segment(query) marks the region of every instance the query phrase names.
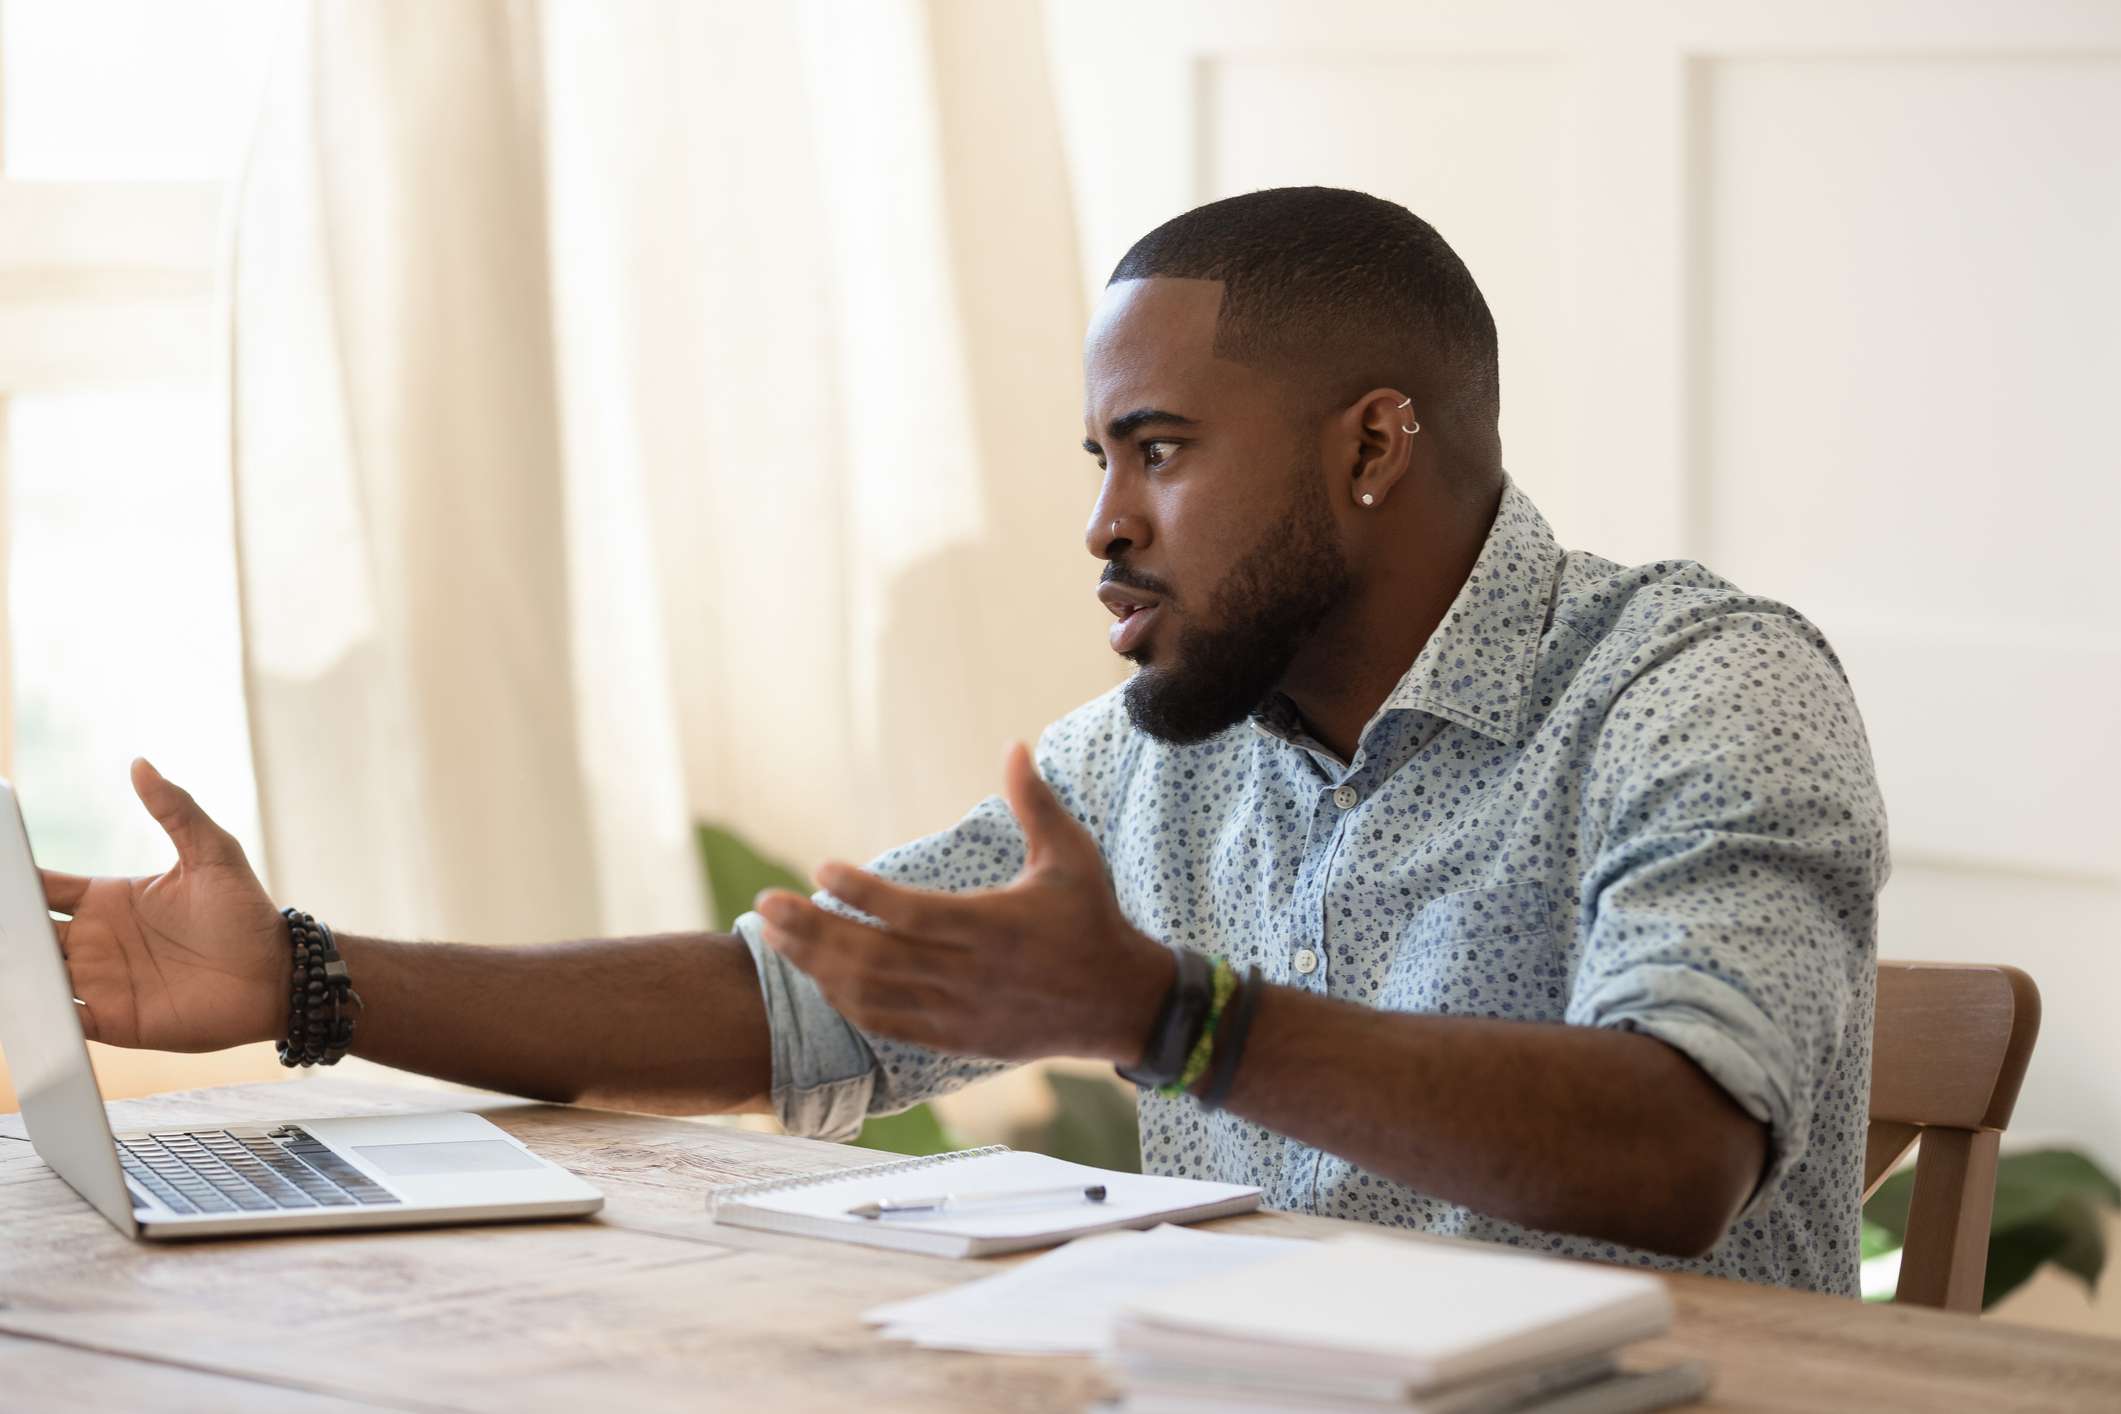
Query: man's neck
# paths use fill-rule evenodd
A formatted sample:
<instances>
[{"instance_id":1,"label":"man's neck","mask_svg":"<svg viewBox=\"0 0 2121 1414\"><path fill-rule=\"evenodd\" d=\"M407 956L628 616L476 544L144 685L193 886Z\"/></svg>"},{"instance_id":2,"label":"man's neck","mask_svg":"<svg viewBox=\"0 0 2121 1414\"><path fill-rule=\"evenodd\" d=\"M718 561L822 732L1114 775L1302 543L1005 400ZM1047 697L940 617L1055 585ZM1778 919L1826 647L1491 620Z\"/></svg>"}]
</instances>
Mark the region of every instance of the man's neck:
<instances>
[{"instance_id":1,"label":"man's neck","mask_svg":"<svg viewBox=\"0 0 2121 1414\"><path fill-rule=\"evenodd\" d=\"M1495 502L1471 520L1432 535L1393 558L1316 632L1285 676L1280 690L1291 700L1310 735L1343 762L1352 761L1363 729L1404 677L1457 598L1481 552L1501 501L1499 491Z\"/></svg>"}]
</instances>

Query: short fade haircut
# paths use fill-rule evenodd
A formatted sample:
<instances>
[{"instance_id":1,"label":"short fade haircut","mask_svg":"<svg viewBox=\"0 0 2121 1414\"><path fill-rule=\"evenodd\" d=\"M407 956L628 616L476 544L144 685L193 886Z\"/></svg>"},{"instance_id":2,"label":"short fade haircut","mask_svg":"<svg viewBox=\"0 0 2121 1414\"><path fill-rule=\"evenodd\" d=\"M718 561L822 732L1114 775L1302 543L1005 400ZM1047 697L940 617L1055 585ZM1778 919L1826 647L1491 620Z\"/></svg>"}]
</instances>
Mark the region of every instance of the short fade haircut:
<instances>
[{"instance_id":1,"label":"short fade haircut","mask_svg":"<svg viewBox=\"0 0 2121 1414\"><path fill-rule=\"evenodd\" d=\"M1378 386L1401 388L1416 399L1413 411L1452 453L1451 469L1466 487L1490 488L1500 477L1498 348L1495 326L1485 300L1464 263L1431 225L1402 206L1359 192L1323 186L1260 190L1197 207L1162 224L1136 242L1116 266L1108 283L1155 277L1211 279L1225 284L1213 351L1219 356L1286 376L1312 395L1347 402Z\"/></svg>"}]
</instances>

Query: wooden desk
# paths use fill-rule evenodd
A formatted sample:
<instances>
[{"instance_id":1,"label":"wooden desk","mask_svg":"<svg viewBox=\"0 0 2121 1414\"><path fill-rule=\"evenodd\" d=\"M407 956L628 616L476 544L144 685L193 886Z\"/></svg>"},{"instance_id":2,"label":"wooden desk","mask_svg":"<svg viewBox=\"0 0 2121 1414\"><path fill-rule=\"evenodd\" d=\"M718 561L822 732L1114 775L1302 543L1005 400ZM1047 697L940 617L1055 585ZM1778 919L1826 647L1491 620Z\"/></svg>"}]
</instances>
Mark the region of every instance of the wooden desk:
<instances>
[{"instance_id":1,"label":"wooden desk","mask_svg":"<svg viewBox=\"0 0 2121 1414\"><path fill-rule=\"evenodd\" d=\"M866 1151L694 1122L556 1107L333 1076L287 1085L230 1087L114 1104L122 1128L472 1107L604 1189L608 1207L590 1222L165 1244L128 1243L44 1167L20 1137L0 1141L0 1408L189 1409L315 1414L381 1409L432 1411L790 1409L953 1411L1080 1409L1110 1389L1091 1359L980 1356L918 1350L874 1337L857 1319L870 1305L992 1273L995 1263L960 1262L713 1227L703 1215L703 1189L732 1179L809 1172L875 1161ZM1677 1277L1675 1331L1646 1355L1706 1357L1716 1369L1712 1408L1738 1410L2121 1409L2121 1343L1691 1277ZM1335 1220L1259 1213L1216 1224L1229 1230L1314 1236L1348 1228ZM3 1116L0 1135L21 1136L19 1116Z\"/></svg>"}]
</instances>

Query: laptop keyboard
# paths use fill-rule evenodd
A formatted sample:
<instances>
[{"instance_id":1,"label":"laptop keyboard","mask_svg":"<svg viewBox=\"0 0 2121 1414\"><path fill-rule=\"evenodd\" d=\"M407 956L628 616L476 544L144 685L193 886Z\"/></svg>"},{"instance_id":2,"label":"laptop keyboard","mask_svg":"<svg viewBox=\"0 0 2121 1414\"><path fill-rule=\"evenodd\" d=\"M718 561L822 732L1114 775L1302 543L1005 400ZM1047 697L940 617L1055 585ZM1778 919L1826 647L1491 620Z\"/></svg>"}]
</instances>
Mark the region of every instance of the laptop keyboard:
<instances>
[{"instance_id":1,"label":"laptop keyboard","mask_svg":"<svg viewBox=\"0 0 2121 1414\"><path fill-rule=\"evenodd\" d=\"M328 1147L296 1126L283 1125L261 1134L216 1130L156 1133L120 1139L118 1152L138 1211L153 1211L148 1195L179 1215L394 1205L401 1200L347 1163Z\"/></svg>"}]
</instances>

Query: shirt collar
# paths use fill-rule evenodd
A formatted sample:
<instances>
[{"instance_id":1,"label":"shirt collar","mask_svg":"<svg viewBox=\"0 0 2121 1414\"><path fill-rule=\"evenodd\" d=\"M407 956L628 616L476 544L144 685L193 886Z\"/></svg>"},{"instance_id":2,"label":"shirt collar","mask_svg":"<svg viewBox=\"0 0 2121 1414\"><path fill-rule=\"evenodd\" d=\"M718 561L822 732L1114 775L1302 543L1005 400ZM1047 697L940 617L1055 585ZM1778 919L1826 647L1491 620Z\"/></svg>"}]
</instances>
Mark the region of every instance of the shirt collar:
<instances>
[{"instance_id":1,"label":"shirt collar","mask_svg":"<svg viewBox=\"0 0 2121 1414\"><path fill-rule=\"evenodd\" d=\"M1424 711L1506 744L1514 742L1521 731L1538 647L1546 627L1562 551L1543 515L1507 474L1501 501L1482 550L1450 608L1363 733L1392 711ZM1252 717L1256 727L1267 734L1301 744L1301 726L1292 704L1278 691Z\"/></svg>"}]
</instances>

